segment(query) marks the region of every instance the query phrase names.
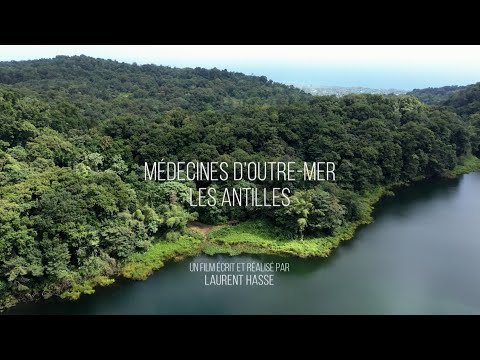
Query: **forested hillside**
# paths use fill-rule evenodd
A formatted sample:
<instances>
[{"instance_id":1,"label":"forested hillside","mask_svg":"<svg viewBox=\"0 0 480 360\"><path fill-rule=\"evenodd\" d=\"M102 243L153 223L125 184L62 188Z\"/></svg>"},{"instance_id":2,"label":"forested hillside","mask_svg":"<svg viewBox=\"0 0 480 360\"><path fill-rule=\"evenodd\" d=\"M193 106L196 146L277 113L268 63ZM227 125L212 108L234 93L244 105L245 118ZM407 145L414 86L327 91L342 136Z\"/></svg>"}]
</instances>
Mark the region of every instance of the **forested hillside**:
<instances>
[{"instance_id":1,"label":"forested hillside","mask_svg":"<svg viewBox=\"0 0 480 360\"><path fill-rule=\"evenodd\" d=\"M97 122L118 115L133 115L154 119L165 111L178 108L200 111L212 109L229 111L244 105L281 105L291 103L307 96L302 91L291 86L275 83L264 77L247 76L243 74L214 69L210 70L201 68L189 69L181 69L151 65L139 66L82 56L76 57L59 56L54 59L30 61L0 63L0 83L11 85L27 93L33 92L39 97L69 114L67 124L52 124L63 130L79 127L92 126Z\"/></svg>"},{"instance_id":2,"label":"forested hillside","mask_svg":"<svg viewBox=\"0 0 480 360\"><path fill-rule=\"evenodd\" d=\"M451 108L452 110L465 117L476 114L480 113L480 83L470 85L461 90L454 93L448 98L442 104Z\"/></svg>"},{"instance_id":3,"label":"forested hillside","mask_svg":"<svg viewBox=\"0 0 480 360\"><path fill-rule=\"evenodd\" d=\"M455 168L467 155L479 153L479 120L463 118L445 107L431 107L410 96L361 95L314 97L294 88L272 82L264 78L217 70L179 69L150 65L138 66L80 56L34 61L0 63L0 308L10 306L21 300L44 298L59 294L72 298L91 292L94 285L106 283L144 252L159 244L186 246L194 240L185 227L188 222L196 219L210 224L257 219L267 222L285 238L308 242L308 236L333 236L345 226L369 217L365 195L378 188L424 178L441 176ZM294 190L289 208L234 208L222 207L190 208L187 203L188 188L199 184L144 182L143 163L162 159L173 161L334 161L337 165L337 183L236 184L232 183L201 184L205 186L287 186ZM450 106L463 115L477 108L452 97Z\"/></svg>"},{"instance_id":4,"label":"forested hillside","mask_svg":"<svg viewBox=\"0 0 480 360\"><path fill-rule=\"evenodd\" d=\"M466 116L472 115L480 112L480 83L476 83L468 86L448 86L437 88L414 89L413 91L408 94L416 97L424 103L432 105L447 106L454 112L458 113L459 115Z\"/></svg>"},{"instance_id":5,"label":"forested hillside","mask_svg":"<svg viewBox=\"0 0 480 360\"><path fill-rule=\"evenodd\" d=\"M432 87L421 89L414 89L406 95L411 95L416 97L423 102L430 105L440 105L448 99L455 93L466 88L466 86L443 86L445 87L433 88Z\"/></svg>"}]
</instances>

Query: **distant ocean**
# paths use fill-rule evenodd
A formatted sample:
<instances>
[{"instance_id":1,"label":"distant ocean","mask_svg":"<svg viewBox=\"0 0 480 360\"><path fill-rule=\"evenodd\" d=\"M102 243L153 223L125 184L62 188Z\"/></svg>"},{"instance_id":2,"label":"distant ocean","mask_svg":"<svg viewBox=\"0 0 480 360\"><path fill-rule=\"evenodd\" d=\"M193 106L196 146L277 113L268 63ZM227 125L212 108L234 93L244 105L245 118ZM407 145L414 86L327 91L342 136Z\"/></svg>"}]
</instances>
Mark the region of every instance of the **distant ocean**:
<instances>
[{"instance_id":1,"label":"distant ocean","mask_svg":"<svg viewBox=\"0 0 480 360\"><path fill-rule=\"evenodd\" d=\"M409 90L416 88L437 87L452 85L465 85L480 82L480 70L455 69L442 69L433 67L427 68L404 67L400 68L379 67L330 67L300 66L272 66L243 64L226 67L231 71L238 71L246 74L263 75L274 81L292 84L318 86L358 86L371 88Z\"/></svg>"}]
</instances>

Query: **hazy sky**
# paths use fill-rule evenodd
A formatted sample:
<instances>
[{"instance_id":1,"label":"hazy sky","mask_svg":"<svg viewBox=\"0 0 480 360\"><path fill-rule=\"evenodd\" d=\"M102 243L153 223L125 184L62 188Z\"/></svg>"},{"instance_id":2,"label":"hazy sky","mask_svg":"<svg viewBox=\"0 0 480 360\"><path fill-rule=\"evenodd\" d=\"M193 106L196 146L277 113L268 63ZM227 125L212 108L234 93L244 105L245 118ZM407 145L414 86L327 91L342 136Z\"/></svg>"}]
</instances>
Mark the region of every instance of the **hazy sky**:
<instances>
[{"instance_id":1,"label":"hazy sky","mask_svg":"<svg viewBox=\"0 0 480 360\"><path fill-rule=\"evenodd\" d=\"M0 61L48 58L58 55L84 55L140 64L150 63L181 67L214 67L266 76L277 81L318 85L329 85L404 88L451 85L456 84L462 85L480 81L480 46L357 46L335 46L331 45L315 46L282 45L268 46L193 45L189 46L159 45L101 45L16 46L8 45L0 45Z\"/></svg>"}]
</instances>

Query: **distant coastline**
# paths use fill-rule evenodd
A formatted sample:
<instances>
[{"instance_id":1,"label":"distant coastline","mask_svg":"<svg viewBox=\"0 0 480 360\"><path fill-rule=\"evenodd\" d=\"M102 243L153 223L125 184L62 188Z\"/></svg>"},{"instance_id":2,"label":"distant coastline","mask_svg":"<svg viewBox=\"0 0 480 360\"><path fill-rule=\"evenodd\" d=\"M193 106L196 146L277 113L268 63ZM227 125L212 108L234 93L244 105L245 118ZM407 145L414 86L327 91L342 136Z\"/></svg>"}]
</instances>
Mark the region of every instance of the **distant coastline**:
<instances>
[{"instance_id":1,"label":"distant coastline","mask_svg":"<svg viewBox=\"0 0 480 360\"><path fill-rule=\"evenodd\" d=\"M405 90L386 88L373 88L357 86L348 87L340 86L319 86L296 84L290 84L310 94L320 96L327 96L332 95L339 96L343 96L351 94L367 94L390 95L404 95L409 91Z\"/></svg>"}]
</instances>

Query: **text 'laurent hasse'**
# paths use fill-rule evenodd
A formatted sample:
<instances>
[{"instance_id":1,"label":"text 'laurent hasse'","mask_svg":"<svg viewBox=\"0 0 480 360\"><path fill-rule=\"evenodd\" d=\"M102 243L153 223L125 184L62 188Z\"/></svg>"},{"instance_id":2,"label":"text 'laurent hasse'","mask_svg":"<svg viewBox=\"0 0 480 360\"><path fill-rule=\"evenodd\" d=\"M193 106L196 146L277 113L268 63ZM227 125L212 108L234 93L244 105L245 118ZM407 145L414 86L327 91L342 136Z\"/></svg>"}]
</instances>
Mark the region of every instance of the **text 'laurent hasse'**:
<instances>
[{"instance_id":1,"label":"text 'laurent hasse'","mask_svg":"<svg viewBox=\"0 0 480 360\"><path fill-rule=\"evenodd\" d=\"M214 274L210 275L204 275L204 285L207 286L243 286L241 285L253 286L257 285L262 286L270 286L274 285L274 274Z\"/></svg>"}]
</instances>

